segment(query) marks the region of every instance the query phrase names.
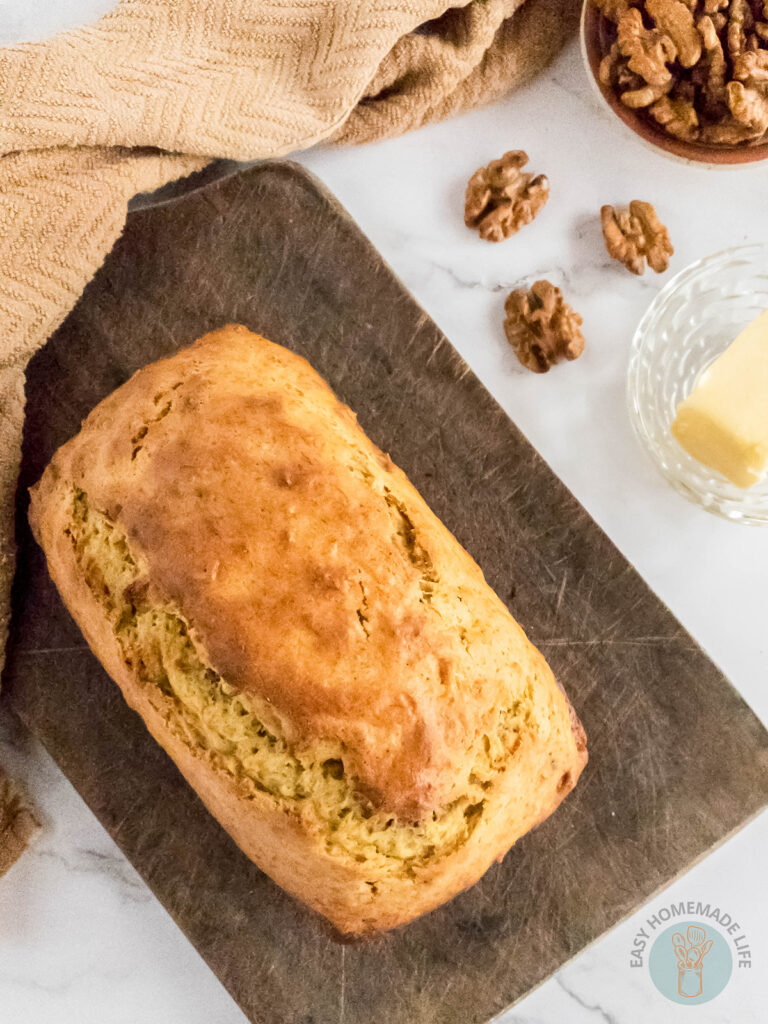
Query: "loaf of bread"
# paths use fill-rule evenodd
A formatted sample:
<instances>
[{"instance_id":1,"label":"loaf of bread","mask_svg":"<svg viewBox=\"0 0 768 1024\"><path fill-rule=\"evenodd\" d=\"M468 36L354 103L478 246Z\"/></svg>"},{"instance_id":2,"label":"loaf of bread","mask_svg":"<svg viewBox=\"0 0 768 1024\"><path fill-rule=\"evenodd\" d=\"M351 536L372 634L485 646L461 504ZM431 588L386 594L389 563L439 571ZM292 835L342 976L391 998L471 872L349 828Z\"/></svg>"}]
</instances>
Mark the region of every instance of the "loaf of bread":
<instances>
[{"instance_id":1,"label":"loaf of bread","mask_svg":"<svg viewBox=\"0 0 768 1024\"><path fill-rule=\"evenodd\" d=\"M59 592L97 657L210 810L248 856L280 885L318 911L344 933L360 934L398 926L441 904L475 882L521 836L551 813L575 784L587 758L584 732L546 662L486 583L478 566L441 523L401 471L365 435L350 412L304 359L238 326L229 326L140 371L93 410L78 435L59 449L32 492L30 519Z\"/></svg>"}]
</instances>

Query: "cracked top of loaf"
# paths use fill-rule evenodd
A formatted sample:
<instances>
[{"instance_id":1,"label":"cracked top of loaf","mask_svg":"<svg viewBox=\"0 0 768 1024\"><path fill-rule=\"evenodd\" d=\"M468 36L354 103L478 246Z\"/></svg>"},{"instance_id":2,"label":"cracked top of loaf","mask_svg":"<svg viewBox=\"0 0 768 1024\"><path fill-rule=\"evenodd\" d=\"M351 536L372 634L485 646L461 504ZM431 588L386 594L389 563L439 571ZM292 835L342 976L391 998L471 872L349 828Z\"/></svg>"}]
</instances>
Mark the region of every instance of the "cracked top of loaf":
<instances>
[{"instance_id":1,"label":"cracked top of loaf","mask_svg":"<svg viewBox=\"0 0 768 1024\"><path fill-rule=\"evenodd\" d=\"M543 765L572 764L584 740L546 663L484 580L481 570L432 512L401 471L365 436L354 416L303 358L238 326L229 326L142 370L95 409L76 438L57 452L33 501L33 510L65 478L74 498L74 517L87 516L73 543L91 544L96 514L102 535L116 528L131 554L125 593L149 594L155 606L174 610L216 678L258 707L270 730L293 750L330 749L366 805L412 823L434 816L469 792L481 793L513 758L525 762L532 750L547 754L530 760L543 779Z\"/></svg>"}]
</instances>

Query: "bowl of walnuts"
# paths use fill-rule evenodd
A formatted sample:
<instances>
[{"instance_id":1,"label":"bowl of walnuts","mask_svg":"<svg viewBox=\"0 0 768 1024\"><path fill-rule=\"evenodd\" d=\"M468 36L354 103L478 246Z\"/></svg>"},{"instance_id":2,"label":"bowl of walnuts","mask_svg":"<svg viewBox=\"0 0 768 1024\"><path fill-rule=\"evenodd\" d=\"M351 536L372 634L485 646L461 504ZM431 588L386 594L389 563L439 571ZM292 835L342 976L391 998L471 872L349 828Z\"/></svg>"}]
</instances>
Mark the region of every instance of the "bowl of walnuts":
<instances>
[{"instance_id":1,"label":"bowl of walnuts","mask_svg":"<svg viewBox=\"0 0 768 1024\"><path fill-rule=\"evenodd\" d=\"M641 139L671 157L721 167L748 164L768 157L768 0L585 0L581 28L582 48L589 73L608 107Z\"/></svg>"}]
</instances>

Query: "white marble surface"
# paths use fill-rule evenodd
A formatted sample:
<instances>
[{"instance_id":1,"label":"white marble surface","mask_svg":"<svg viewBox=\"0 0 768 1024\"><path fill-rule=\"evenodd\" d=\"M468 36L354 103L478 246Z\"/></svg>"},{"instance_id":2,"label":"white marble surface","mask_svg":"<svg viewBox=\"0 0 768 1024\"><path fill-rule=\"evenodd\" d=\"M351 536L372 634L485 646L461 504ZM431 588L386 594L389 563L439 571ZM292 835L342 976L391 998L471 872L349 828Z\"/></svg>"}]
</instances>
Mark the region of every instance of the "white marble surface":
<instances>
[{"instance_id":1,"label":"white marble surface","mask_svg":"<svg viewBox=\"0 0 768 1024\"><path fill-rule=\"evenodd\" d=\"M722 522L689 505L665 485L631 437L624 405L624 378L630 339L641 314L666 277L634 278L606 258L596 215L601 203L641 198L655 202L676 244L673 271L702 255L745 240L764 239L768 225L764 169L713 173L666 162L624 137L591 97L575 43L540 81L511 99L399 140L354 150L316 151L299 158L335 192L402 279L545 458L762 717L768 721L768 532ZM0 735L0 759L27 781L46 818L46 832L0 884L0 1022L13 1024L242 1024L244 1017L44 752L6 722ZM765 1019L764 973L768 966L768 887L764 884L768 815L763 815L645 908L589 949L504 1017L506 1024L645 1024L653 1014L666 1022L756 1023ZM756 963L754 971L738 971L723 994L705 1007L677 1007L656 993L646 972L628 968L630 941L638 923L669 898L701 899L728 908L748 931ZM587 348L581 359L540 378L520 369L501 331L503 299L513 285L539 276L559 284L583 316ZM527 148L534 166L552 179L552 199L535 223L501 246L481 243L462 226L463 186L473 169L509 148ZM37 38L108 9L108 0L0 0L0 43Z\"/></svg>"}]
</instances>

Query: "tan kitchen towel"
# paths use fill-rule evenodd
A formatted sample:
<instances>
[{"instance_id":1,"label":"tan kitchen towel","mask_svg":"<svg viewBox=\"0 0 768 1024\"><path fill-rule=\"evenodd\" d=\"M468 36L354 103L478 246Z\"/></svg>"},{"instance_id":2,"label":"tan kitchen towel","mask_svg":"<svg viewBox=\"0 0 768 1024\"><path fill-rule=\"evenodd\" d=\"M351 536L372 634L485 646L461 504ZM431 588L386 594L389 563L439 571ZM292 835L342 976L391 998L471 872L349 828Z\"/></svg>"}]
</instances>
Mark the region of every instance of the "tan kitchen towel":
<instances>
[{"instance_id":1,"label":"tan kitchen towel","mask_svg":"<svg viewBox=\"0 0 768 1024\"><path fill-rule=\"evenodd\" d=\"M39 830L39 824L26 800L16 785L11 782L0 767L0 878L4 875L23 853L33 836Z\"/></svg>"},{"instance_id":2,"label":"tan kitchen towel","mask_svg":"<svg viewBox=\"0 0 768 1024\"><path fill-rule=\"evenodd\" d=\"M530 78L554 56L577 23L579 0L412 0L400 3L381 0L124 0L93 26L62 34L47 42L0 48L0 665L8 618L8 598L13 567L13 495L19 460L23 410L23 375L26 362L66 315L120 233L129 197L199 168L211 157L251 159L282 155L320 141L359 142L393 135L496 97ZM479 161L516 144L512 137L491 140Z\"/></svg>"}]
</instances>

